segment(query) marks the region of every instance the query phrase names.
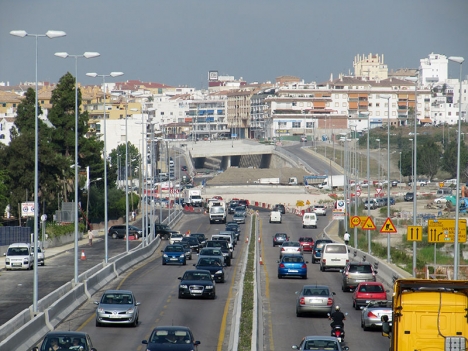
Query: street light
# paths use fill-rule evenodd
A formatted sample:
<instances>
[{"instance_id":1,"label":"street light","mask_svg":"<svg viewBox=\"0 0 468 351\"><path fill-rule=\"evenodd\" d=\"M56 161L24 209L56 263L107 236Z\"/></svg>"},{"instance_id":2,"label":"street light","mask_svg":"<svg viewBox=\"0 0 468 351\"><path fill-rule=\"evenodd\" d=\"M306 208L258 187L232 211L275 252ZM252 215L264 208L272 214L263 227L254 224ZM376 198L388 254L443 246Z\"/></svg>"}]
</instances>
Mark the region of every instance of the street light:
<instances>
[{"instance_id":1,"label":"street light","mask_svg":"<svg viewBox=\"0 0 468 351\"><path fill-rule=\"evenodd\" d=\"M401 157L402 153L400 150L399 154L400 160L399 164L400 168L399 166L400 170L400 183L402 182L402 178L401 163Z\"/></svg>"},{"instance_id":2,"label":"street light","mask_svg":"<svg viewBox=\"0 0 468 351\"><path fill-rule=\"evenodd\" d=\"M455 228L454 251L454 280L458 280L459 251L459 245L458 241L459 237L459 216L460 194L460 155L461 141L460 135L461 129L462 107L461 108L462 100L462 65L464 61L464 57L450 56L448 60L459 64L460 66L459 96L459 104L458 127L457 152L457 156L456 197L455 222Z\"/></svg>"},{"instance_id":3,"label":"street light","mask_svg":"<svg viewBox=\"0 0 468 351\"><path fill-rule=\"evenodd\" d=\"M381 154L380 139L375 139L375 141L377 141L379 146L378 147L379 151L378 158L378 174L377 183L379 187L380 182L380 174Z\"/></svg>"},{"instance_id":4,"label":"street light","mask_svg":"<svg viewBox=\"0 0 468 351\"><path fill-rule=\"evenodd\" d=\"M78 107L78 85L77 81L78 69L78 58L83 57L88 59L93 58L100 56L100 54L96 52L86 52L81 55L72 55L65 52L56 52L55 56L63 58L71 57L75 58L75 171L75 209L74 213L75 215L74 219L75 223L74 228L75 233L74 264L74 281L76 285L78 282L78 216L78 189L79 181L78 148Z\"/></svg>"},{"instance_id":5,"label":"street light","mask_svg":"<svg viewBox=\"0 0 468 351\"><path fill-rule=\"evenodd\" d=\"M108 259L108 207L107 200L108 202L107 189L107 163L106 126L106 105L105 107L106 99L106 92L105 77L116 77L124 74L121 72L112 72L108 74L86 73L87 76L92 77L102 77L103 81L104 96L103 103L103 120L104 128L103 132L104 136L104 148L103 152L104 164L104 217L105 215L104 221L105 229L104 227L105 247L105 256L104 260L107 265Z\"/></svg>"},{"instance_id":6,"label":"street light","mask_svg":"<svg viewBox=\"0 0 468 351\"><path fill-rule=\"evenodd\" d=\"M367 179L368 199L367 215L369 218L370 214L370 202L369 204L370 198L370 144L370 113L368 112L359 112L358 117L361 115L367 116L367 175ZM368 252L370 255L371 251L371 234L369 230L367 234L368 246Z\"/></svg>"},{"instance_id":7,"label":"street light","mask_svg":"<svg viewBox=\"0 0 468 351\"><path fill-rule=\"evenodd\" d=\"M35 173L34 182L34 266L33 299L33 313L37 313L38 287L38 270L36 269L38 261L37 259L38 255L37 245L38 237L38 227L39 205L38 201L39 183L39 169L38 162L39 164L38 149L38 137L39 139L38 130L39 129L38 122L38 37L47 37L51 39L66 36L66 32L50 30L43 34L30 34L23 30L15 30L10 32L11 35L21 37L30 36L35 38L35 166L34 175Z\"/></svg>"},{"instance_id":8,"label":"street light","mask_svg":"<svg viewBox=\"0 0 468 351\"><path fill-rule=\"evenodd\" d=\"M90 185L91 183L96 182L102 180L102 178L98 178L94 180L88 182L87 187L87 198L86 215L89 222L89 203Z\"/></svg>"},{"instance_id":9,"label":"street light","mask_svg":"<svg viewBox=\"0 0 468 351\"><path fill-rule=\"evenodd\" d=\"M387 139L387 219L391 218L390 217L390 103L391 95L380 95L380 97L387 100L387 134L388 132ZM390 263L391 259L390 233L387 233L387 262Z\"/></svg>"}]
</instances>

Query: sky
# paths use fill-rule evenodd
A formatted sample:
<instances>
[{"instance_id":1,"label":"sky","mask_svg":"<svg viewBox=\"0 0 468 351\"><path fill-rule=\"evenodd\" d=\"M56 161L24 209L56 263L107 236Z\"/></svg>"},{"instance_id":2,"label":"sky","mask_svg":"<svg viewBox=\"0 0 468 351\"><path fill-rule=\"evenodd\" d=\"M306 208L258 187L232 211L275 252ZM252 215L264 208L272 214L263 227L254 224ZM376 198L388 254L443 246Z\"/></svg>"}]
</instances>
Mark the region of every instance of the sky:
<instances>
[{"instance_id":1,"label":"sky","mask_svg":"<svg viewBox=\"0 0 468 351\"><path fill-rule=\"evenodd\" d=\"M267 82L283 75L298 76L306 82L322 82L341 73L348 74L353 72L353 61L356 55L381 54L389 69L417 68L420 60L432 53L468 57L468 0L199 0L0 0L0 81L14 85L24 82L35 82L35 40L34 36L21 38L8 34L13 30L23 30L32 34L44 34L49 30L60 30L68 33L65 37L53 39L38 37L38 81L56 82L67 72L75 73L75 58L62 59L53 55L57 52L67 52L72 55L81 55L87 51L99 52L102 56L92 59L78 58L78 81L82 84L101 84L102 78L87 78L86 73L108 74L112 72L124 72L123 76L116 78L106 78L106 82L133 80L160 83L172 86L187 86L199 89L207 87L208 71L214 71L250 82ZM449 78L459 78L459 65L449 63ZM468 76L468 65L464 64L464 75Z\"/></svg>"}]
</instances>

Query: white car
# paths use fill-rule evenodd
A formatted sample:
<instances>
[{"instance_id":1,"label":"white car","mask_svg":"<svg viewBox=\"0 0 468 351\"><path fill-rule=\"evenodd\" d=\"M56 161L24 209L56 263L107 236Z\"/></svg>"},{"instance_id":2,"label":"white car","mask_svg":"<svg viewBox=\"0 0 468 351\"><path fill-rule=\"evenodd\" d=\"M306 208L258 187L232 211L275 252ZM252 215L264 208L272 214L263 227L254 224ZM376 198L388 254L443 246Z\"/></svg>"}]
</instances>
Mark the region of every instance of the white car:
<instances>
[{"instance_id":1,"label":"white car","mask_svg":"<svg viewBox=\"0 0 468 351\"><path fill-rule=\"evenodd\" d=\"M447 201L446 197L440 197L435 199L434 198L434 203L439 204L443 204L447 203L448 199Z\"/></svg>"},{"instance_id":2,"label":"white car","mask_svg":"<svg viewBox=\"0 0 468 351\"><path fill-rule=\"evenodd\" d=\"M303 253L303 249L299 242L295 241L287 241L283 242L280 248L280 260L284 254L295 254L302 255Z\"/></svg>"},{"instance_id":3,"label":"white car","mask_svg":"<svg viewBox=\"0 0 468 351\"><path fill-rule=\"evenodd\" d=\"M169 240L170 244L173 244L182 240L183 236L183 234L179 233L171 233L170 236Z\"/></svg>"},{"instance_id":4,"label":"white car","mask_svg":"<svg viewBox=\"0 0 468 351\"><path fill-rule=\"evenodd\" d=\"M326 207L322 205L315 205L313 209L313 213L315 213L317 215L326 216Z\"/></svg>"}]
</instances>

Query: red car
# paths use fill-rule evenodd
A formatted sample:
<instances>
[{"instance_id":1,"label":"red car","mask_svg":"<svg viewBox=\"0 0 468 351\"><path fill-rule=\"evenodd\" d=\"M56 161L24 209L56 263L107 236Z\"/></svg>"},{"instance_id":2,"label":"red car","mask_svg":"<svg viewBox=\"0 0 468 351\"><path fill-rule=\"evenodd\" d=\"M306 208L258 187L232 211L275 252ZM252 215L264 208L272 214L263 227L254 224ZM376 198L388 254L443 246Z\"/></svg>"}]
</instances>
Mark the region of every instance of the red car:
<instances>
[{"instance_id":1,"label":"red car","mask_svg":"<svg viewBox=\"0 0 468 351\"><path fill-rule=\"evenodd\" d=\"M386 291L382 283L378 282L360 282L354 292L352 298L353 302L353 306L357 311L362 307L366 306L371 301L387 301L387 294L388 290Z\"/></svg>"},{"instance_id":2,"label":"red car","mask_svg":"<svg viewBox=\"0 0 468 351\"><path fill-rule=\"evenodd\" d=\"M300 237L299 240L300 245L302 246L303 252L312 252L314 244L314 241L312 237Z\"/></svg>"}]
</instances>

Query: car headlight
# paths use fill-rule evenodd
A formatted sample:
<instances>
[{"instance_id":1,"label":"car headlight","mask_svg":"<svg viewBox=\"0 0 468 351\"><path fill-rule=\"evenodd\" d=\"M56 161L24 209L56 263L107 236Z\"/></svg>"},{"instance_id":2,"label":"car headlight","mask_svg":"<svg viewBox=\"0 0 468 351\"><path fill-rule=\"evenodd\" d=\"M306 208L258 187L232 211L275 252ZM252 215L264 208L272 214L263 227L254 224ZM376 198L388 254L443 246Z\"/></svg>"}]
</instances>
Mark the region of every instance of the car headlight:
<instances>
[{"instance_id":1,"label":"car headlight","mask_svg":"<svg viewBox=\"0 0 468 351\"><path fill-rule=\"evenodd\" d=\"M185 257L185 253L182 254L178 257L183 258Z\"/></svg>"},{"instance_id":2,"label":"car headlight","mask_svg":"<svg viewBox=\"0 0 468 351\"><path fill-rule=\"evenodd\" d=\"M6 264L9 264L10 263L10 259L8 258L5 259Z\"/></svg>"},{"instance_id":3,"label":"car headlight","mask_svg":"<svg viewBox=\"0 0 468 351\"><path fill-rule=\"evenodd\" d=\"M129 309L126 311L126 313L131 314L132 314L136 311L135 310L133 307Z\"/></svg>"},{"instance_id":4,"label":"car headlight","mask_svg":"<svg viewBox=\"0 0 468 351\"><path fill-rule=\"evenodd\" d=\"M182 289L186 289L189 287L187 286L188 285L183 284L179 285L179 288Z\"/></svg>"},{"instance_id":5,"label":"car headlight","mask_svg":"<svg viewBox=\"0 0 468 351\"><path fill-rule=\"evenodd\" d=\"M168 258L168 255L167 254L163 254L164 259L165 258Z\"/></svg>"},{"instance_id":6,"label":"car headlight","mask_svg":"<svg viewBox=\"0 0 468 351\"><path fill-rule=\"evenodd\" d=\"M209 290L207 289L213 289L213 285L209 285L205 286L205 289Z\"/></svg>"},{"instance_id":7,"label":"car headlight","mask_svg":"<svg viewBox=\"0 0 468 351\"><path fill-rule=\"evenodd\" d=\"M98 307L97 312L100 313L104 313L104 309L102 307Z\"/></svg>"},{"instance_id":8,"label":"car headlight","mask_svg":"<svg viewBox=\"0 0 468 351\"><path fill-rule=\"evenodd\" d=\"M219 270L214 273L216 274L221 274L224 272L221 270Z\"/></svg>"}]
</instances>

